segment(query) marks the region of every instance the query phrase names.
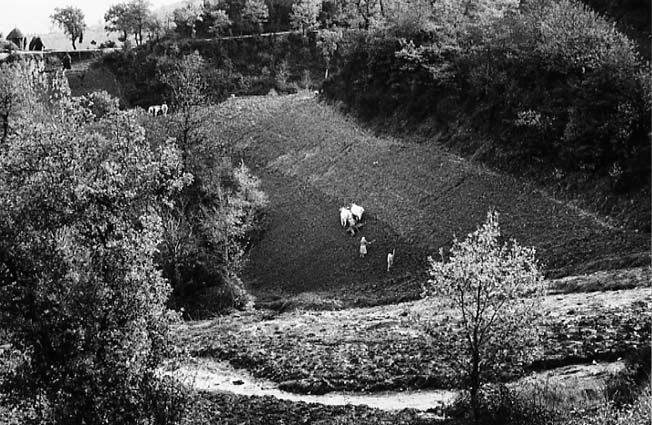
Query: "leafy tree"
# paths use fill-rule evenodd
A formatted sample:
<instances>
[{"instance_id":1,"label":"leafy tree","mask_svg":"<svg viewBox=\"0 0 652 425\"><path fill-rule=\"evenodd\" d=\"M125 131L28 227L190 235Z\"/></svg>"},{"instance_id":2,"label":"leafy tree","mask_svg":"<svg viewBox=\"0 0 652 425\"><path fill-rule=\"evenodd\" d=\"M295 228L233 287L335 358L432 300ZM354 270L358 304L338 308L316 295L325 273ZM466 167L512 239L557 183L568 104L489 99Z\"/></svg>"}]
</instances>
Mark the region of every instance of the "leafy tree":
<instances>
[{"instance_id":1,"label":"leafy tree","mask_svg":"<svg viewBox=\"0 0 652 425\"><path fill-rule=\"evenodd\" d=\"M350 0L348 7L349 15L354 19L359 22L359 27L363 29L368 30L379 17L384 16L384 5L383 0Z\"/></svg>"},{"instance_id":2,"label":"leafy tree","mask_svg":"<svg viewBox=\"0 0 652 425\"><path fill-rule=\"evenodd\" d=\"M180 34L187 37L195 37L196 33L196 27L201 17L202 13L201 9L197 7L194 3L188 2L185 6L175 9L173 13L173 18L176 25L176 31Z\"/></svg>"},{"instance_id":3,"label":"leafy tree","mask_svg":"<svg viewBox=\"0 0 652 425\"><path fill-rule=\"evenodd\" d=\"M269 20L273 31L277 32L290 27L290 22L289 20L294 2L293 0L266 0L265 2L269 11Z\"/></svg>"},{"instance_id":4,"label":"leafy tree","mask_svg":"<svg viewBox=\"0 0 652 425\"><path fill-rule=\"evenodd\" d=\"M137 45L141 45L143 40L143 32L151 21L151 17L150 4L148 0L132 0L128 5L128 10L130 18L133 24L132 32L134 36Z\"/></svg>"},{"instance_id":5,"label":"leafy tree","mask_svg":"<svg viewBox=\"0 0 652 425\"><path fill-rule=\"evenodd\" d=\"M106 31L118 32L122 33L121 41L125 41L128 34L132 34L137 45L142 44L142 33L151 25L153 17L151 16L150 5L147 0L132 0L128 2L112 5L103 17L107 23L105 27Z\"/></svg>"},{"instance_id":6,"label":"leafy tree","mask_svg":"<svg viewBox=\"0 0 652 425\"><path fill-rule=\"evenodd\" d=\"M197 51L173 62L171 69L164 70L159 77L161 81L170 91L173 106L176 112L175 119L179 133L176 137L184 155L192 149L191 145L198 140L193 133L198 128L203 120L201 116L201 110L208 102L206 91L207 84L204 78L205 61ZM188 159L184 156L184 162Z\"/></svg>"},{"instance_id":7,"label":"leafy tree","mask_svg":"<svg viewBox=\"0 0 652 425\"><path fill-rule=\"evenodd\" d=\"M212 308L229 307L243 307L248 301L248 297L238 276L246 246L248 233L254 229L255 219L267 202L256 178L252 176L244 165L235 168L231 162L232 153L227 145L220 142L219 136L220 130L213 124L207 110L206 82L203 77L206 66L202 57L196 52L178 59L173 60L169 66L161 70L160 80L169 88L174 112L170 117L170 130L180 148L183 167L194 176L192 184L179 193L164 215L164 241L160 249L160 264L180 299L205 298L198 293L213 288L224 291Z\"/></svg>"},{"instance_id":8,"label":"leafy tree","mask_svg":"<svg viewBox=\"0 0 652 425\"><path fill-rule=\"evenodd\" d=\"M124 42L132 31L132 22L129 13L129 7L127 3L119 3L111 6L105 14L104 19L107 24L105 26L105 30L111 32L118 32L123 33L119 40Z\"/></svg>"},{"instance_id":9,"label":"leafy tree","mask_svg":"<svg viewBox=\"0 0 652 425\"><path fill-rule=\"evenodd\" d=\"M269 18L269 14L267 6L263 0L246 0L246 1L242 10L242 17L243 21L248 23L253 32L262 32L262 27L264 23L268 22Z\"/></svg>"},{"instance_id":10,"label":"leafy tree","mask_svg":"<svg viewBox=\"0 0 652 425\"><path fill-rule=\"evenodd\" d=\"M326 67L324 79L328 79L329 71L331 61L338 47L338 45L342 39L342 30L322 30L319 34L317 44L318 48L319 48L326 63Z\"/></svg>"},{"instance_id":11,"label":"leafy tree","mask_svg":"<svg viewBox=\"0 0 652 425\"><path fill-rule=\"evenodd\" d=\"M164 423L181 404L161 395L167 391L155 371L169 345L168 326L176 317L164 306L171 288L154 263L154 255L161 237L162 226L159 211L172 195L189 182L179 166L178 150L171 143L154 149L146 138L133 112L121 112L110 106L99 116L65 95L63 75L55 74L60 83L48 81L47 100L37 100L44 105L33 113L21 115L0 148L0 281L0 324L8 333L12 347L23 354L14 368L2 371L3 392L9 393L11 403L31 409L33 415L25 422L40 424L122 423L127 424ZM49 76L18 72L26 82L18 97L40 99L34 92Z\"/></svg>"},{"instance_id":12,"label":"leafy tree","mask_svg":"<svg viewBox=\"0 0 652 425\"><path fill-rule=\"evenodd\" d=\"M55 8L54 14L50 16L51 21L63 29L65 33L71 38L72 46L76 51L76 41L83 42L83 33L86 29L86 25L84 21L85 17L81 9L70 6L63 8Z\"/></svg>"},{"instance_id":13,"label":"leafy tree","mask_svg":"<svg viewBox=\"0 0 652 425\"><path fill-rule=\"evenodd\" d=\"M484 224L463 241L454 239L449 261L445 262L441 249L442 262L429 258L431 278L426 289L426 293L440 297L451 306L454 312L453 320L448 323L446 331L455 336L455 358L464 374L463 380L470 392L474 419L478 420L479 394L483 384L506 368L520 368L535 355L539 349L538 343L540 304L544 289L543 279L536 262L534 249L520 246L515 242L501 244L497 212L490 211Z\"/></svg>"},{"instance_id":14,"label":"leafy tree","mask_svg":"<svg viewBox=\"0 0 652 425\"><path fill-rule=\"evenodd\" d=\"M303 34L317 26L317 20L322 4L322 0L302 0L297 3L293 4L290 19L292 28L300 30Z\"/></svg>"},{"instance_id":15,"label":"leafy tree","mask_svg":"<svg viewBox=\"0 0 652 425\"><path fill-rule=\"evenodd\" d=\"M224 34L229 27L233 24L226 11L219 9L211 12L212 23L208 31L216 36Z\"/></svg>"},{"instance_id":16,"label":"leafy tree","mask_svg":"<svg viewBox=\"0 0 652 425\"><path fill-rule=\"evenodd\" d=\"M163 23L159 17L153 16L149 16L146 22L145 26L148 36L149 41L157 40L158 41L165 32Z\"/></svg>"}]
</instances>

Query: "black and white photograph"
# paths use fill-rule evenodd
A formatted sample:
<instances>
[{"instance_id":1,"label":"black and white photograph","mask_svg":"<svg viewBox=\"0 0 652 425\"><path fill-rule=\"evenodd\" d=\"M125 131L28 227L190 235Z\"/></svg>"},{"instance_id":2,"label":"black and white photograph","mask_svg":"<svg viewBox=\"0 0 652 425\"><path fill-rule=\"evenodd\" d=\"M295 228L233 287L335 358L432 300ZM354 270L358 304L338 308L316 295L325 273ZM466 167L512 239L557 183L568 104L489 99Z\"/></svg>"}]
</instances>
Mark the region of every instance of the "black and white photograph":
<instances>
[{"instance_id":1,"label":"black and white photograph","mask_svg":"<svg viewBox=\"0 0 652 425\"><path fill-rule=\"evenodd\" d=\"M652 2L645 0L4 0L0 3L0 425L652 425L652 195Z\"/></svg>"}]
</instances>

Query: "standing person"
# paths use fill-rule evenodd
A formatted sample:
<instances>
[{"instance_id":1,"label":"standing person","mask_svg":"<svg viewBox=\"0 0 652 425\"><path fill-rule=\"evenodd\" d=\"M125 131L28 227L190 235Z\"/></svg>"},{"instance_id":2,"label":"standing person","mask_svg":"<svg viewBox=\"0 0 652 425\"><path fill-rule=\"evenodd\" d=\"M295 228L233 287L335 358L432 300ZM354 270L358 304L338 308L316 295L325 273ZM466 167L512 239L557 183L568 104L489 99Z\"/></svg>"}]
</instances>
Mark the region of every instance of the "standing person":
<instances>
[{"instance_id":1,"label":"standing person","mask_svg":"<svg viewBox=\"0 0 652 425\"><path fill-rule=\"evenodd\" d=\"M367 241L365 237L363 235L360 241L360 249L359 247L360 258L364 258L367 253L367 245L369 245L373 243L373 241Z\"/></svg>"},{"instance_id":2,"label":"standing person","mask_svg":"<svg viewBox=\"0 0 652 425\"><path fill-rule=\"evenodd\" d=\"M387 272L389 272L393 265L395 254L395 248L392 252L388 253L387 258Z\"/></svg>"},{"instance_id":3,"label":"standing person","mask_svg":"<svg viewBox=\"0 0 652 425\"><path fill-rule=\"evenodd\" d=\"M63 69L65 70L69 70L71 69L71 65L72 59L68 52L63 57L62 61Z\"/></svg>"}]
</instances>

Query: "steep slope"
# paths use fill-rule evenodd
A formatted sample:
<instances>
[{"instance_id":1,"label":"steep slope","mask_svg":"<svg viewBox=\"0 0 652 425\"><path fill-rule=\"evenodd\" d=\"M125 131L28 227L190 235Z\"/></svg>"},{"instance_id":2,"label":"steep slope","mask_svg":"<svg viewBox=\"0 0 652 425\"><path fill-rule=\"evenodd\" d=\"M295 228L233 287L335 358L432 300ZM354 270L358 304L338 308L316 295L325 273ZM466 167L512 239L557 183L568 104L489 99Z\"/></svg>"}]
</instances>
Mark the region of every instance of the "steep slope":
<instances>
[{"instance_id":1,"label":"steep slope","mask_svg":"<svg viewBox=\"0 0 652 425\"><path fill-rule=\"evenodd\" d=\"M435 254L439 248L449 246L454 235L462 237L482 223L489 207L500 211L503 235L525 245L534 245L549 276L560 276L598 270L648 264L649 236L612 227L594 215L557 201L528 184L493 172L449 153L435 143L421 145L368 133L354 122L308 93L285 97L261 97L233 99L213 110L223 129L222 138L233 145L260 177L271 200L269 230L261 242L252 249L246 279L257 294L315 292L331 295L347 303L385 302L416 295L425 276L426 256ZM357 240L346 235L339 226L338 207L352 201L363 205L369 213L363 235L375 242L367 259L357 259ZM396 270L385 272L386 252L397 249Z\"/></svg>"}]
</instances>

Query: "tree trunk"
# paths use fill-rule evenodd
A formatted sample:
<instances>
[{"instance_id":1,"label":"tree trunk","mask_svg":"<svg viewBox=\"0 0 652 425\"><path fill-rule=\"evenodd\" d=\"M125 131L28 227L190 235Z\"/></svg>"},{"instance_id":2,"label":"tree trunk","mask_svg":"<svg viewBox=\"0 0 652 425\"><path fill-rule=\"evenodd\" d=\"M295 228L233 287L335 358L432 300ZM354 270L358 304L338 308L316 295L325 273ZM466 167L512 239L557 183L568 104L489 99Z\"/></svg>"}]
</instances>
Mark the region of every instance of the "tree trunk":
<instances>
[{"instance_id":1,"label":"tree trunk","mask_svg":"<svg viewBox=\"0 0 652 425\"><path fill-rule=\"evenodd\" d=\"M74 38L72 38L72 46L75 51L76 49L76 37Z\"/></svg>"},{"instance_id":2,"label":"tree trunk","mask_svg":"<svg viewBox=\"0 0 652 425\"><path fill-rule=\"evenodd\" d=\"M472 355L472 369L470 379L470 386L472 414L473 423L478 425L479 402L478 397L480 384L479 361L479 353L477 349L474 349Z\"/></svg>"}]
</instances>

